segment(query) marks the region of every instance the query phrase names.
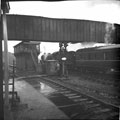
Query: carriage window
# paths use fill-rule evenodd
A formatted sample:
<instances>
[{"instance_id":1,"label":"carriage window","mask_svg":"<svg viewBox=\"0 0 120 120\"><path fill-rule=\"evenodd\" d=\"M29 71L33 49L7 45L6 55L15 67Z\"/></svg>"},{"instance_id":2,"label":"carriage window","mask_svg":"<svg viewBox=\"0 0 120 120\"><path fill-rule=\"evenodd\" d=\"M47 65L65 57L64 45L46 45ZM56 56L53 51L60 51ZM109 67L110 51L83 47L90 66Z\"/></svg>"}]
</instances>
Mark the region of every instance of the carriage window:
<instances>
[{"instance_id":1,"label":"carriage window","mask_svg":"<svg viewBox=\"0 0 120 120\"><path fill-rule=\"evenodd\" d=\"M117 60L120 60L120 54L117 54Z\"/></svg>"},{"instance_id":2,"label":"carriage window","mask_svg":"<svg viewBox=\"0 0 120 120\"><path fill-rule=\"evenodd\" d=\"M106 60L106 53L104 53L104 60Z\"/></svg>"},{"instance_id":3,"label":"carriage window","mask_svg":"<svg viewBox=\"0 0 120 120\"><path fill-rule=\"evenodd\" d=\"M80 59L83 60L84 60L82 53Z\"/></svg>"},{"instance_id":4,"label":"carriage window","mask_svg":"<svg viewBox=\"0 0 120 120\"><path fill-rule=\"evenodd\" d=\"M96 60L96 53L94 53L94 60Z\"/></svg>"},{"instance_id":5,"label":"carriage window","mask_svg":"<svg viewBox=\"0 0 120 120\"><path fill-rule=\"evenodd\" d=\"M91 58L91 54L89 52L88 54L88 60L92 59Z\"/></svg>"},{"instance_id":6,"label":"carriage window","mask_svg":"<svg viewBox=\"0 0 120 120\"><path fill-rule=\"evenodd\" d=\"M82 53L80 56L80 60L82 60Z\"/></svg>"}]
</instances>

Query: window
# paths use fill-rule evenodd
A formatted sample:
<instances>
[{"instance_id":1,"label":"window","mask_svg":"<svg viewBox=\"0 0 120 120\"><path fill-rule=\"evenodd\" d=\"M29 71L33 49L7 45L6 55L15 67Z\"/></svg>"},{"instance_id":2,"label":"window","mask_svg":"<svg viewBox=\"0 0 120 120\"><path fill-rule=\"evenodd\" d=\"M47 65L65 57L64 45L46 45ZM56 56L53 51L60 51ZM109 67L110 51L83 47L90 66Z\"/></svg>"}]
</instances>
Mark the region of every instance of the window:
<instances>
[{"instance_id":1,"label":"window","mask_svg":"<svg viewBox=\"0 0 120 120\"><path fill-rule=\"evenodd\" d=\"M104 53L104 60L106 60L106 53L104 51L103 55Z\"/></svg>"}]
</instances>

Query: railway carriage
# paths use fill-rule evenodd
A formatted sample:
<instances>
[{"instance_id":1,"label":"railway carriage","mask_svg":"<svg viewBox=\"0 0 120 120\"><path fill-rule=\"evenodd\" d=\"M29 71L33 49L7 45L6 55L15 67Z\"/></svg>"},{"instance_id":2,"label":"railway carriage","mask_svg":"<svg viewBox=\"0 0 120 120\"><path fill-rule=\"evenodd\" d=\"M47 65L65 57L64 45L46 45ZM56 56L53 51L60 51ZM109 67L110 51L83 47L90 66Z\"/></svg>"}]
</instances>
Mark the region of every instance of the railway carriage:
<instances>
[{"instance_id":1,"label":"railway carriage","mask_svg":"<svg viewBox=\"0 0 120 120\"><path fill-rule=\"evenodd\" d=\"M76 51L76 65L77 69L87 71L89 71L101 73L115 73L119 72L119 66L120 52L119 54L120 49L120 45L107 45L109 46L98 47L92 48L80 49Z\"/></svg>"}]
</instances>

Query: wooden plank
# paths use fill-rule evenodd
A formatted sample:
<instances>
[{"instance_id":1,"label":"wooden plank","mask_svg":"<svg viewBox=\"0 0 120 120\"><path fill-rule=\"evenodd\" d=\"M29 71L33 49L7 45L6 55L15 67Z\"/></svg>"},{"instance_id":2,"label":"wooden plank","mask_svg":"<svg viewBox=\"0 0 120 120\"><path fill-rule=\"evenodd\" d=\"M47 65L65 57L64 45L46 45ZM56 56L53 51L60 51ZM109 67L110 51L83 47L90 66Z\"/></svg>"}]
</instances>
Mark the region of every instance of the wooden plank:
<instances>
[{"instance_id":1,"label":"wooden plank","mask_svg":"<svg viewBox=\"0 0 120 120\"><path fill-rule=\"evenodd\" d=\"M54 27L53 32L54 37L53 40L56 41L57 36L56 32L57 34L56 29L56 22L57 22L55 18L53 22L53 29Z\"/></svg>"},{"instance_id":2,"label":"wooden plank","mask_svg":"<svg viewBox=\"0 0 120 120\"><path fill-rule=\"evenodd\" d=\"M56 41L58 37L56 36L58 35L57 32L57 21L56 19L54 23L55 31L55 39Z\"/></svg>"},{"instance_id":3,"label":"wooden plank","mask_svg":"<svg viewBox=\"0 0 120 120\"><path fill-rule=\"evenodd\" d=\"M45 29L44 32L44 38L46 42L48 39L49 33L47 29L48 29L47 26L47 20L49 19L44 19L44 24L43 24Z\"/></svg>"},{"instance_id":4,"label":"wooden plank","mask_svg":"<svg viewBox=\"0 0 120 120\"><path fill-rule=\"evenodd\" d=\"M73 30L74 34L74 40L77 41L78 40L77 35L78 31L77 26L78 26L77 21L74 21L74 32Z\"/></svg>"},{"instance_id":5,"label":"wooden plank","mask_svg":"<svg viewBox=\"0 0 120 120\"><path fill-rule=\"evenodd\" d=\"M62 23L61 27L62 25L62 32L61 30L62 34L62 38L61 41L65 41L65 36L66 32L65 34L65 27L67 26L64 25L65 19L63 19L61 25Z\"/></svg>"},{"instance_id":6,"label":"wooden plank","mask_svg":"<svg viewBox=\"0 0 120 120\"><path fill-rule=\"evenodd\" d=\"M25 16L21 16L23 17L17 15L16 18L15 16L16 21L14 25L14 28L16 32L15 39L16 41L16 39L19 40L17 39L22 40L24 39L24 35L25 31L24 24ZM10 38L8 39L11 39L11 37L12 36L8 35ZM8 32L10 29L12 28L8 28Z\"/></svg>"},{"instance_id":7,"label":"wooden plank","mask_svg":"<svg viewBox=\"0 0 120 120\"><path fill-rule=\"evenodd\" d=\"M98 40L98 24L95 23L95 42L99 41Z\"/></svg>"},{"instance_id":8,"label":"wooden plank","mask_svg":"<svg viewBox=\"0 0 120 120\"><path fill-rule=\"evenodd\" d=\"M11 38L15 38L14 37L16 33L15 26L15 21L16 23L15 18L17 16L11 16L7 17L7 27L12 29L8 31L8 38L10 34Z\"/></svg>"},{"instance_id":9,"label":"wooden plank","mask_svg":"<svg viewBox=\"0 0 120 120\"><path fill-rule=\"evenodd\" d=\"M46 25L45 29L46 35L46 40L50 39L51 41L50 34L50 22L49 21L51 20L47 19L46 20L45 25Z\"/></svg>"},{"instance_id":10,"label":"wooden plank","mask_svg":"<svg viewBox=\"0 0 120 120\"><path fill-rule=\"evenodd\" d=\"M51 33L53 36L52 40L53 38L53 41L56 41L57 36L56 31L56 19L55 19L53 20L52 21L52 25L53 23L52 29L52 33Z\"/></svg>"},{"instance_id":11,"label":"wooden plank","mask_svg":"<svg viewBox=\"0 0 120 120\"><path fill-rule=\"evenodd\" d=\"M81 30L82 32L81 27L81 21L78 21L78 41L81 41L82 39Z\"/></svg>"},{"instance_id":12,"label":"wooden plank","mask_svg":"<svg viewBox=\"0 0 120 120\"><path fill-rule=\"evenodd\" d=\"M72 39L70 38L71 32L71 28L70 21L68 21L67 23L66 21L67 31L67 40L68 40Z\"/></svg>"},{"instance_id":13,"label":"wooden plank","mask_svg":"<svg viewBox=\"0 0 120 120\"><path fill-rule=\"evenodd\" d=\"M102 38L101 42L100 40L101 44L103 41L102 41L104 38L105 40L106 29L105 28L106 24L101 24L102 30L101 29L102 34ZM105 42L106 41L104 41L104 42Z\"/></svg>"},{"instance_id":14,"label":"wooden plank","mask_svg":"<svg viewBox=\"0 0 120 120\"><path fill-rule=\"evenodd\" d=\"M96 37L95 32L96 28L95 30L95 22L91 22L90 27L90 41L93 42L91 41L96 41Z\"/></svg>"},{"instance_id":15,"label":"wooden plank","mask_svg":"<svg viewBox=\"0 0 120 120\"><path fill-rule=\"evenodd\" d=\"M85 41L88 42L89 42L89 32L88 34L89 30L88 26L89 28L88 23L89 25L88 21L84 21L84 26L85 30L84 28L85 32L84 30Z\"/></svg>"},{"instance_id":16,"label":"wooden plank","mask_svg":"<svg viewBox=\"0 0 120 120\"><path fill-rule=\"evenodd\" d=\"M64 20L63 27L64 25L64 32L63 36L64 34L64 39L62 40L67 41L68 39L68 37L67 37L70 30L67 29L68 26L67 25L68 21Z\"/></svg>"},{"instance_id":17,"label":"wooden plank","mask_svg":"<svg viewBox=\"0 0 120 120\"><path fill-rule=\"evenodd\" d=\"M59 42L63 41L63 32L64 34L63 29L63 20L60 21L60 27L59 25L60 29L60 39L61 41Z\"/></svg>"},{"instance_id":18,"label":"wooden plank","mask_svg":"<svg viewBox=\"0 0 120 120\"><path fill-rule=\"evenodd\" d=\"M84 26L83 21L80 21L80 27L81 31L80 29L81 33L80 31L81 39L80 41L84 41Z\"/></svg>"},{"instance_id":19,"label":"wooden plank","mask_svg":"<svg viewBox=\"0 0 120 120\"><path fill-rule=\"evenodd\" d=\"M90 42L91 42L90 39L90 26L91 22L87 22L87 41Z\"/></svg>"},{"instance_id":20,"label":"wooden plank","mask_svg":"<svg viewBox=\"0 0 120 120\"><path fill-rule=\"evenodd\" d=\"M44 18L42 18L41 25L42 29L41 27L42 32L41 30L42 36L42 40L45 40L45 22Z\"/></svg>"},{"instance_id":21,"label":"wooden plank","mask_svg":"<svg viewBox=\"0 0 120 120\"><path fill-rule=\"evenodd\" d=\"M71 39L69 40L73 41L74 39L74 24L72 20L71 20L70 24L71 28L70 31L70 35Z\"/></svg>"},{"instance_id":22,"label":"wooden plank","mask_svg":"<svg viewBox=\"0 0 120 120\"><path fill-rule=\"evenodd\" d=\"M97 23L97 30L96 28L97 34L97 40L98 42L101 41L101 28L100 23L97 22L96 25Z\"/></svg>"},{"instance_id":23,"label":"wooden plank","mask_svg":"<svg viewBox=\"0 0 120 120\"><path fill-rule=\"evenodd\" d=\"M28 40L26 39L30 40L33 40L33 19L35 18L30 17L26 17L24 20L24 24L23 22L24 26L24 40Z\"/></svg>"},{"instance_id":24,"label":"wooden plank","mask_svg":"<svg viewBox=\"0 0 120 120\"><path fill-rule=\"evenodd\" d=\"M33 40L41 40L42 38L42 17L40 20L37 16L35 19L33 17Z\"/></svg>"}]
</instances>

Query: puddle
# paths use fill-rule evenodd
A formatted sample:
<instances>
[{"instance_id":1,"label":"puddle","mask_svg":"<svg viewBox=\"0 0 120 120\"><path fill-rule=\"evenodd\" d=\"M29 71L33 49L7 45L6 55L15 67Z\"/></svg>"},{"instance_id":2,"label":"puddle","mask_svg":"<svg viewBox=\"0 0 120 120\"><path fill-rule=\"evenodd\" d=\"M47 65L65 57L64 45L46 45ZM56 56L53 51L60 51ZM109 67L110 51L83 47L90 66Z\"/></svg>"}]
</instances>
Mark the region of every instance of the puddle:
<instances>
[{"instance_id":1,"label":"puddle","mask_svg":"<svg viewBox=\"0 0 120 120\"><path fill-rule=\"evenodd\" d=\"M49 95L55 92L56 92L56 90L49 86L44 83L40 82L39 86L40 84L40 89L39 89L41 93L43 93L45 95Z\"/></svg>"},{"instance_id":2,"label":"puddle","mask_svg":"<svg viewBox=\"0 0 120 120\"><path fill-rule=\"evenodd\" d=\"M45 83L41 82L42 81L30 80L25 80L31 85L32 85L33 88L39 92L45 95L49 95L57 91Z\"/></svg>"}]
</instances>

